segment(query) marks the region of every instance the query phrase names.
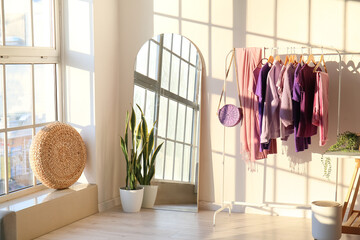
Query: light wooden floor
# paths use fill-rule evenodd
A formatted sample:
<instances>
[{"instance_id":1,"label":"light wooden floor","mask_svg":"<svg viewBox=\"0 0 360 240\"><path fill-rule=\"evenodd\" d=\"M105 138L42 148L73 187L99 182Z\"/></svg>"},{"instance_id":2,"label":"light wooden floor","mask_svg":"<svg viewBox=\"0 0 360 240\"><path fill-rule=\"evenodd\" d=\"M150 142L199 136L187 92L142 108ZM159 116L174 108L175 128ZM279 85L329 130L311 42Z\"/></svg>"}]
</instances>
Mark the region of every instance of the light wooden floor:
<instances>
[{"instance_id":1,"label":"light wooden floor","mask_svg":"<svg viewBox=\"0 0 360 240\"><path fill-rule=\"evenodd\" d=\"M78 239L126 239L130 240L153 239L160 240L179 239L183 240L206 239L212 239L271 240L307 240L312 239L311 232L311 220L307 219L246 214L234 213L230 216L225 212L220 213L217 218L217 225L213 228L212 223L213 211L203 211L196 213L142 209L140 213L131 214L123 213L119 208L115 208L108 211L94 215L76 222L38 238L38 240L61 239ZM360 236L343 234L342 239L360 239Z\"/></svg>"}]
</instances>

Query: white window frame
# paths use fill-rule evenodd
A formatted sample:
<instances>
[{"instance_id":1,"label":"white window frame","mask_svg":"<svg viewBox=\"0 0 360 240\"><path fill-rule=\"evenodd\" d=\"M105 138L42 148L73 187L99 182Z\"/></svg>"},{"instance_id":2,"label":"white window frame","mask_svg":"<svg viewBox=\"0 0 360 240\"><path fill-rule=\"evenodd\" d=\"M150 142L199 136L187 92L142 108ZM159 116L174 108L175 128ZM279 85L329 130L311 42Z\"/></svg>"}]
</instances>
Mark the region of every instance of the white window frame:
<instances>
[{"instance_id":1,"label":"white window frame","mask_svg":"<svg viewBox=\"0 0 360 240\"><path fill-rule=\"evenodd\" d=\"M196 64L190 63L190 52L192 47L196 47L192 44L190 44L189 51L189 61L183 58L168 48L164 46L164 35L161 35L159 41L152 39L148 40L145 44L149 44L147 58L147 75L149 74L150 42L153 42L159 46L159 50L158 57L159 57L157 73L157 81L134 70L134 85L153 92L155 93L155 120L159 120L160 96L167 98L167 106L166 129L165 137L158 136L157 126L158 122L156 123L155 140L155 145L157 145L158 140L163 140L164 156L162 165L163 169L162 178L157 178L155 177L156 181L173 182L188 183L195 184L196 178L195 170L198 159L197 160L199 147L197 139L199 135L199 112L200 108L199 103L199 88L201 79L200 58L198 52L197 55ZM196 73L194 91L195 91L194 102L184 98L179 95L180 87L180 78L178 82L178 95L170 91L171 81L171 72L172 62L170 59L169 72L169 90L161 88L162 61L163 51L165 49L172 55L174 55L180 59L179 64L179 79L181 72L181 61L183 61L189 65L195 67ZM191 144L185 142L185 135L183 141L178 141L176 137L177 132L175 129L175 139L171 139L167 137L169 102L171 100L175 101L177 105L177 110L176 114L178 115L179 108L179 104L182 104L193 109L194 111L192 122ZM174 142L173 164L172 177L171 179L165 179L165 173L167 142ZM176 148L177 143L182 144L183 146L182 158L181 181L174 180ZM185 146L190 146L191 155L190 160L189 179L183 179L184 163L184 158ZM187 89L189 86L189 77L190 67L188 67L187 82ZM146 116L146 94L145 92L144 105L144 112ZM182 36L180 52L182 54L182 41L184 37ZM175 128L177 129L177 123L178 117L176 116ZM185 125L186 123L186 118L187 110L185 110ZM171 39L171 47L173 44L173 36ZM157 162L161 159L157 158Z\"/></svg>"},{"instance_id":2,"label":"white window frame","mask_svg":"<svg viewBox=\"0 0 360 240\"><path fill-rule=\"evenodd\" d=\"M63 121L63 98L62 89L61 66L61 39L60 37L62 0L53 0L54 35L54 47L34 47L33 14L32 1L30 0L31 4L31 22L32 42L32 46L21 46L17 47L0 45L0 67L3 67L3 76L4 96L3 103L5 124L4 129L0 129L0 133L4 132L4 162L5 160L4 167L8 170L8 157L7 138L7 132L17 130L28 129L32 129L32 135L34 136L36 132L36 128L41 127L49 123L49 122L38 124L35 123L35 100L34 77L34 64L55 64L55 75L54 92L55 96L54 100L55 106L55 121ZM32 124L30 125L8 128L7 124L6 93L6 79L5 64L28 64L32 66ZM44 186L38 184L35 176L33 176L33 185L27 188L16 190L10 193L9 192L9 180L8 171L6 169L5 173L5 193L0 196L0 202L6 201L47 188ZM5 30L4 1L1 1L2 21L2 29ZM5 43L5 33L2 36L4 45Z\"/></svg>"}]
</instances>

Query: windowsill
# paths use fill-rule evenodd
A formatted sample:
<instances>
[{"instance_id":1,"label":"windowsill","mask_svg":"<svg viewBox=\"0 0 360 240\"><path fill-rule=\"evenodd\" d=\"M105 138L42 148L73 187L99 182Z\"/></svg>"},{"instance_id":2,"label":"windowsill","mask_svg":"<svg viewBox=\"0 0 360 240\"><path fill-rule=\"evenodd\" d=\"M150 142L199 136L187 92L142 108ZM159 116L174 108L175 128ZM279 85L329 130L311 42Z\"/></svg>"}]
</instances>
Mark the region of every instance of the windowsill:
<instances>
[{"instance_id":1,"label":"windowsill","mask_svg":"<svg viewBox=\"0 0 360 240\"><path fill-rule=\"evenodd\" d=\"M16 192L0 197L0 210L20 211L27 208L32 207L50 200L69 194L73 192L82 190L89 186L89 184L84 184L76 183L69 188L62 190L50 189L43 185L39 185L34 187Z\"/></svg>"},{"instance_id":2,"label":"windowsill","mask_svg":"<svg viewBox=\"0 0 360 240\"><path fill-rule=\"evenodd\" d=\"M155 184L158 183L166 183L179 184L194 185L196 184L194 183L179 181L169 180L159 179L155 179L150 182Z\"/></svg>"}]
</instances>

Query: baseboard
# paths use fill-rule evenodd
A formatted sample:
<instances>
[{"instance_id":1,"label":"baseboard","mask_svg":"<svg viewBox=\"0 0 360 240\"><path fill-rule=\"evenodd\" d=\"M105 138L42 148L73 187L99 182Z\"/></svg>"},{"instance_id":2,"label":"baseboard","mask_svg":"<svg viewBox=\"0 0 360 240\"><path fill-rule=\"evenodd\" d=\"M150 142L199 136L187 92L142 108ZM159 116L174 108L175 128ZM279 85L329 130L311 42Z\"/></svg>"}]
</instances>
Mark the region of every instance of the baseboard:
<instances>
[{"instance_id":1,"label":"baseboard","mask_svg":"<svg viewBox=\"0 0 360 240\"><path fill-rule=\"evenodd\" d=\"M111 199L98 204L98 206L99 212L103 212L112 208L116 206L120 205L121 201L120 203L120 197L116 197L116 198Z\"/></svg>"},{"instance_id":2,"label":"baseboard","mask_svg":"<svg viewBox=\"0 0 360 240\"><path fill-rule=\"evenodd\" d=\"M271 204L273 203L263 204L244 203L241 206L237 205L232 206L231 212L240 213L245 213L258 214L276 216L296 217L301 218L311 218L311 211L310 207L305 205L287 204ZM199 200L199 209L202 210L216 211L222 207L221 203L210 202ZM224 212L229 212L228 208L226 208L221 211Z\"/></svg>"}]
</instances>

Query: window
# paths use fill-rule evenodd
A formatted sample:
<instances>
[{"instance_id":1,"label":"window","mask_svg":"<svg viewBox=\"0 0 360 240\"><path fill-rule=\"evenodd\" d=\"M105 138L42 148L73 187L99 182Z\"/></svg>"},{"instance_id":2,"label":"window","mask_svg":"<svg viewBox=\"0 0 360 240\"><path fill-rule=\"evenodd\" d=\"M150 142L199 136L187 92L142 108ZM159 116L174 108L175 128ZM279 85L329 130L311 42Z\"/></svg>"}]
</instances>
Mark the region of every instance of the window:
<instances>
[{"instance_id":1,"label":"window","mask_svg":"<svg viewBox=\"0 0 360 240\"><path fill-rule=\"evenodd\" d=\"M195 170L197 161L198 141L197 143L199 116L199 87L201 76L201 65L198 53L195 46L186 38L175 34L164 34L151 39L144 44L138 53L135 66L134 79L134 105L137 112L137 124L139 121L140 114L136 107L136 103L144 110L145 116L148 123L152 123L157 119L156 140L156 144L165 143L159 153L156 161L155 178L163 180L186 182L191 183L195 183Z\"/></svg>"},{"instance_id":2,"label":"window","mask_svg":"<svg viewBox=\"0 0 360 240\"><path fill-rule=\"evenodd\" d=\"M58 0L0 0L0 162L0 194L6 194L40 184L32 173L29 160L29 150L33 136L45 125L58 119L58 73L59 55L58 10Z\"/></svg>"}]
</instances>

